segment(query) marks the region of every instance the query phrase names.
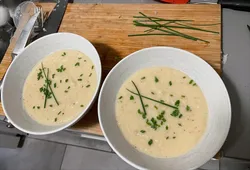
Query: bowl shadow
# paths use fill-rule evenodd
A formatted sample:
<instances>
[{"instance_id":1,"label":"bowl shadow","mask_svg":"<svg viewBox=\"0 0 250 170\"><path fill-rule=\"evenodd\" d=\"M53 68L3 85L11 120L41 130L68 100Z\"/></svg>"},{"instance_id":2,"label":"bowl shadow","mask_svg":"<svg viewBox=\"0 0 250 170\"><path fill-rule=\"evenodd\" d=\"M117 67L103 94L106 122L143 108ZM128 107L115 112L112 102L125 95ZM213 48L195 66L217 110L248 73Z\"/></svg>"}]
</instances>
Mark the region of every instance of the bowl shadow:
<instances>
[{"instance_id":1,"label":"bowl shadow","mask_svg":"<svg viewBox=\"0 0 250 170\"><path fill-rule=\"evenodd\" d=\"M102 65L102 75L101 86L105 78L111 69L122 59L120 56L119 52L107 45L102 43L97 43L93 42L93 44L95 47L100 57L100 58ZM88 113L82 118L74 125L71 127L70 128L72 129L79 130L84 132L93 133L100 135L102 135L102 132L99 125L98 116L97 106L99 93L98 92L97 98Z\"/></svg>"},{"instance_id":2,"label":"bowl shadow","mask_svg":"<svg viewBox=\"0 0 250 170\"><path fill-rule=\"evenodd\" d=\"M227 153L226 150L230 150L230 148L234 146L237 141L243 134L245 128L243 123L242 120L241 105L238 93L237 92L236 88L233 84L229 77L224 73L222 76L222 78L225 84L228 91L231 103L232 113L231 125L228 136L222 148L225 152L225 157Z\"/></svg>"}]
</instances>

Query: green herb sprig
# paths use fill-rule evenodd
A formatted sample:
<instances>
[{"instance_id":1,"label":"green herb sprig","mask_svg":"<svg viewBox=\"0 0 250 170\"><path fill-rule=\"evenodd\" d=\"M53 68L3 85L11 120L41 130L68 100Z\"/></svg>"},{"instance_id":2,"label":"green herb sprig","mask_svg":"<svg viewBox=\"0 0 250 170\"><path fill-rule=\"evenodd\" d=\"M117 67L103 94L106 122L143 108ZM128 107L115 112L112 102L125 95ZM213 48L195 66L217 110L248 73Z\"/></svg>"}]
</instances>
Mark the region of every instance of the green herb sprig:
<instances>
[{"instance_id":1,"label":"green herb sprig","mask_svg":"<svg viewBox=\"0 0 250 170\"><path fill-rule=\"evenodd\" d=\"M165 103L161 101L159 101L155 99L142 95L140 95L141 97L155 102L158 103L159 103L166 106L176 109L178 109L178 107ZM128 89L126 90L133 94L139 96L139 94L132 91Z\"/></svg>"},{"instance_id":2,"label":"green herb sprig","mask_svg":"<svg viewBox=\"0 0 250 170\"><path fill-rule=\"evenodd\" d=\"M201 25L197 24L192 24L193 20L174 20L148 16L144 14L141 12L138 13L142 15L140 16L136 16L132 17L137 19L133 21L134 26L143 27L151 28L144 31L146 33L138 34L130 34L128 35L129 37L134 36L154 36L158 35L171 36L177 36L195 41L202 41L207 43L211 43L210 42L193 36L188 35L174 29L186 29L211 33L215 34L219 34L219 32L200 28L198 27L193 27L196 26L208 26L217 25L221 23L211 24L205 24ZM155 32L153 31L159 31L156 33L152 33L150 32Z\"/></svg>"},{"instance_id":3,"label":"green herb sprig","mask_svg":"<svg viewBox=\"0 0 250 170\"><path fill-rule=\"evenodd\" d=\"M51 87L51 79L50 81L48 76L49 74L49 69L47 69L47 77L46 75L44 69L45 71L44 65L43 67L43 63L41 63L42 70L45 78L45 83L47 88L47 85L49 89L57 105L59 105L59 102L57 100ZM44 103L44 109L46 107L46 103ZM44 97L47 98L47 96ZM47 100L46 98L45 102Z\"/></svg>"},{"instance_id":4,"label":"green herb sprig","mask_svg":"<svg viewBox=\"0 0 250 170\"><path fill-rule=\"evenodd\" d=\"M142 97L139 90L134 82L132 81L133 84L138 94L137 95L139 96L142 107L145 115L147 115L147 114L144 103L143 102Z\"/></svg>"}]
</instances>

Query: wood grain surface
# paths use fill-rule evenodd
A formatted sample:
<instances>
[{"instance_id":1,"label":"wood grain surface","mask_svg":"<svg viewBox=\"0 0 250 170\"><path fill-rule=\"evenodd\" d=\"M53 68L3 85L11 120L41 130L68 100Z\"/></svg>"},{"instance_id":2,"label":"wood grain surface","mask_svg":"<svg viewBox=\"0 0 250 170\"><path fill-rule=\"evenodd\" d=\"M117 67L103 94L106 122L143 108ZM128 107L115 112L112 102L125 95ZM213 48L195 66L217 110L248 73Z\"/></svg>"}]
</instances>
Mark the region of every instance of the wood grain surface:
<instances>
[{"instance_id":1,"label":"wood grain surface","mask_svg":"<svg viewBox=\"0 0 250 170\"><path fill-rule=\"evenodd\" d=\"M128 34L142 33L145 29L136 27L132 25L133 16L138 15L140 11L150 16L161 17L167 19L173 19L194 20L194 24L202 24L221 23L221 9L220 5L198 5L190 4L186 5L152 4L69 4L60 27L59 32L69 32L81 35L93 43L101 57L104 78L113 66L118 62L120 58L126 57L127 55L140 49L155 46L169 46L183 49L191 52L206 60L220 75L221 71L221 34L214 34L191 30L180 30L184 33L209 41L209 44L203 42L188 40L180 37L158 36L132 37L128 37ZM72 127L73 129L93 134L102 135L102 133L98 122L97 109L97 104L95 104L88 114ZM10 62L10 57L4 58L3 67L1 63L0 76L6 70ZM201 27L211 30L221 32L221 25L208 26ZM55 4L47 3L41 3L44 10L52 10ZM11 51L7 51L7 55L11 53Z\"/></svg>"}]
</instances>

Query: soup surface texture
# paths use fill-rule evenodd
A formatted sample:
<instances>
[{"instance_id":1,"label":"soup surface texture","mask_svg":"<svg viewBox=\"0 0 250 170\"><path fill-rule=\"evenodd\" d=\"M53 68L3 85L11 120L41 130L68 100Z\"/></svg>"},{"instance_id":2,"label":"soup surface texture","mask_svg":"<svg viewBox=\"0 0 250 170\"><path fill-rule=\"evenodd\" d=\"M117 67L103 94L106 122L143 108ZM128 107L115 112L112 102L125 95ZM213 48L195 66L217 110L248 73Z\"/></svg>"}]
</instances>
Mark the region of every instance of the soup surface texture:
<instances>
[{"instance_id":1,"label":"soup surface texture","mask_svg":"<svg viewBox=\"0 0 250 170\"><path fill-rule=\"evenodd\" d=\"M153 67L140 70L127 79L121 87L118 93L116 101L116 117L119 127L127 141L137 149L142 152L154 157L164 158L165 157L175 157L186 153L198 143L206 128L208 113L208 109L206 101L200 88L191 78L182 72L171 68L163 67ZM140 101L138 94L138 90L142 97ZM156 101L149 100L151 99L156 100Z\"/></svg>"},{"instance_id":2,"label":"soup surface texture","mask_svg":"<svg viewBox=\"0 0 250 170\"><path fill-rule=\"evenodd\" d=\"M79 51L73 50L59 50L47 56L36 65L34 67L26 79L23 91L23 105L28 114L35 120L41 124L48 125L57 125L69 122L79 115L89 103L93 96L97 85L97 78L95 69L91 59ZM46 81L45 74L48 79Z\"/></svg>"}]
</instances>

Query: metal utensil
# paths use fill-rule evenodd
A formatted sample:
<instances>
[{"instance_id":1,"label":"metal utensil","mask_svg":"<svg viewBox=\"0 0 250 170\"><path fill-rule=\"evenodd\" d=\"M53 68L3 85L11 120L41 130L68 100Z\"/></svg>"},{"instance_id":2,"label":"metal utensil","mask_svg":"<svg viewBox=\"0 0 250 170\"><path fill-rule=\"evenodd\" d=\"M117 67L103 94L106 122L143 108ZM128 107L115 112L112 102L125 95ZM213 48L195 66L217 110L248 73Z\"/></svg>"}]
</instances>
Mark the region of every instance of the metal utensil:
<instances>
[{"instance_id":1,"label":"metal utensil","mask_svg":"<svg viewBox=\"0 0 250 170\"><path fill-rule=\"evenodd\" d=\"M42 32L41 32L32 40L35 40L49 34L53 33L58 32L58 30L60 26L62 20L66 9L67 8L68 0L61 0L59 1L58 1L51 13L47 20L45 21L44 26Z\"/></svg>"},{"instance_id":2,"label":"metal utensil","mask_svg":"<svg viewBox=\"0 0 250 170\"><path fill-rule=\"evenodd\" d=\"M25 47L31 33L35 23L37 19L40 14L40 8L36 8L36 12L30 19L25 26L20 35L17 41L14 49L11 56L12 56L12 60L14 60L14 59L24 48Z\"/></svg>"}]
</instances>

